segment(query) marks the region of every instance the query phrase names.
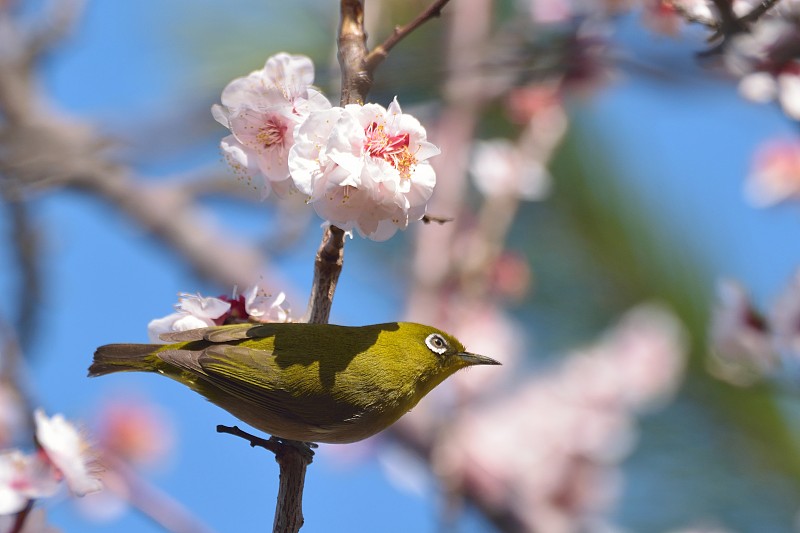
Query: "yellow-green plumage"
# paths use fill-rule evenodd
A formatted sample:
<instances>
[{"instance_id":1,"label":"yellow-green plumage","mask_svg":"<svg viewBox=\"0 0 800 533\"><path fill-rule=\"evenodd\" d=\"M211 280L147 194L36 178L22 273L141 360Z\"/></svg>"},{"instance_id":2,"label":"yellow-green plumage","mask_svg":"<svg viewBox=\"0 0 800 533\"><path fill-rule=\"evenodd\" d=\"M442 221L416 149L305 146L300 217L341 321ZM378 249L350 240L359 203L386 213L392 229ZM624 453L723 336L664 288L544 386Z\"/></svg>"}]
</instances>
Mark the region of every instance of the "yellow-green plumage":
<instances>
[{"instance_id":1,"label":"yellow-green plumage","mask_svg":"<svg viewBox=\"0 0 800 533\"><path fill-rule=\"evenodd\" d=\"M184 384L252 426L268 433L291 440L336 443L354 442L370 436L386 428L414 406L421 398L458 369L477 364L499 364L490 358L465 352L461 343L451 336L432 327L410 323L389 323L358 327L297 323L235 324L161 335L168 345L116 344L98 347L88 375L97 376L120 371L158 372Z\"/></svg>"}]
</instances>

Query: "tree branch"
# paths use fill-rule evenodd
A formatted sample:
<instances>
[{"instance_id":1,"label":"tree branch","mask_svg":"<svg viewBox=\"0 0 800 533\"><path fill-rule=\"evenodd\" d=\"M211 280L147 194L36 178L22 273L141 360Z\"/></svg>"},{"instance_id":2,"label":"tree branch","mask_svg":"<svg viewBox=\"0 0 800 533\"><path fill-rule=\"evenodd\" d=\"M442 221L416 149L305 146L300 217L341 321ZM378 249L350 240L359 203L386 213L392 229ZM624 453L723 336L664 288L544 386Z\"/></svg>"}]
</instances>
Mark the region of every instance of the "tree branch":
<instances>
[{"instance_id":1,"label":"tree branch","mask_svg":"<svg viewBox=\"0 0 800 533\"><path fill-rule=\"evenodd\" d=\"M374 48L367 56L365 62L365 69L371 75L374 71L386 58L393 47L424 23L435 17L439 17L443 8L450 0L436 0L423 11L413 20L409 23L401 27L396 27L391 35L382 43Z\"/></svg>"}]
</instances>

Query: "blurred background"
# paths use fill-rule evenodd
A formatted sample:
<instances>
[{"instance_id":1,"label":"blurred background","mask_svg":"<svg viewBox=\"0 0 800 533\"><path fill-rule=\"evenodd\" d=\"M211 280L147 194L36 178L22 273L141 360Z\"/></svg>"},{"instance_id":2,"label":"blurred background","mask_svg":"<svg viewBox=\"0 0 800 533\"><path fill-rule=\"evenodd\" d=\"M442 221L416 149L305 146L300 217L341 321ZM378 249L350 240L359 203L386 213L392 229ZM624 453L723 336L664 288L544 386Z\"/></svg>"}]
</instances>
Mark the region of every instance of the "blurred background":
<instances>
[{"instance_id":1,"label":"blurred background","mask_svg":"<svg viewBox=\"0 0 800 533\"><path fill-rule=\"evenodd\" d=\"M778 532L797 530L800 490L798 335L800 331L798 196L800 192L798 46L782 38L797 31L798 4L785 0L766 15L752 12L759 4L634 2L611 0L456 1L396 47L377 71L370 101L386 105L397 95L403 110L418 117L443 153L432 160L439 180L427 212L452 222L413 225L387 242L350 239L330 321L349 326L405 319L434 324L458 335L469 349L504 361L499 372L463 372L438 389L388 432L354 445L322 445L306 475L303 531ZM219 140L229 133L212 119L210 108L230 80L262 67L268 56L281 51L311 56L316 64L316 85L338 103L337 4L322 1L186 0L125 2L0 0L0 295L0 420L3 448L33 449L29 411L38 406L78 423L106 463L105 491L82 498L58 495L35 504L63 532L258 531L271 528L279 473L272 455L214 429L237 420L174 382L139 373L88 380L85 373L97 345L147 341L147 322L171 313L180 292L219 296L252 283L286 294L296 319L304 314L322 222L303 202L252 199L219 154ZM367 1L366 23L372 47L425 8L426 1Z\"/></svg>"}]
</instances>

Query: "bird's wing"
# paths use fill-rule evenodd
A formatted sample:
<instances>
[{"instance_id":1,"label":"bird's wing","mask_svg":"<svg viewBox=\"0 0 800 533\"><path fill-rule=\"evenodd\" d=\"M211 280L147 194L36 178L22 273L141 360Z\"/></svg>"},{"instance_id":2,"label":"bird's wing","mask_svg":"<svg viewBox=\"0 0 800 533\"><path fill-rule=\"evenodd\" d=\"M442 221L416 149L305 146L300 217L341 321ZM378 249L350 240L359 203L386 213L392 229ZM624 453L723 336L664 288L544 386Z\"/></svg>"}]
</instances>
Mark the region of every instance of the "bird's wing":
<instances>
[{"instance_id":1,"label":"bird's wing","mask_svg":"<svg viewBox=\"0 0 800 533\"><path fill-rule=\"evenodd\" d=\"M344 420L354 416L353 407L332 401L330 394L322 390L318 379L311 370L281 368L270 351L239 346L218 346L212 345L205 349L198 362L208 380L216 386L248 402L257 408L266 410L279 416L321 428L327 426L331 420Z\"/></svg>"},{"instance_id":2,"label":"bird's wing","mask_svg":"<svg viewBox=\"0 0 800 533\"><path fill-rule=\"evenodd\" d=\"M163 333L158 337L163 341L170 343L174 343L200 341L205 341L215 343L222 343L248 339L266 337L274 334L274 329L268 324L262 324L243 323L218 326L214 326L184 331Z\"/></svg>"}]
</instances>

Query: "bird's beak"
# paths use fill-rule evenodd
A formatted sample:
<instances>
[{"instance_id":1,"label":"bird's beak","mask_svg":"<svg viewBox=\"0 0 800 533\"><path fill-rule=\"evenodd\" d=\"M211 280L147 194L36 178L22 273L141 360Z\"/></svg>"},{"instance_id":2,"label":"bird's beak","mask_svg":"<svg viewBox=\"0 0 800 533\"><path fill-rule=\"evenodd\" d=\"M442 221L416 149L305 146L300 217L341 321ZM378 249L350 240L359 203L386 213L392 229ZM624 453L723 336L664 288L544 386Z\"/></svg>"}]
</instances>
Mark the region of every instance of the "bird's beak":
<instances>
[{"instance_id":1,"label":"bird's beak","mask_svg":"<svg viewBox=\"0 0 800 533\"><path fill-rule=\"evenodd\" d=\"M501 365L501 363L491 358L482 355L465 352L458 352L458 357L468 365Z\"/></svg>"}]
</instances>

